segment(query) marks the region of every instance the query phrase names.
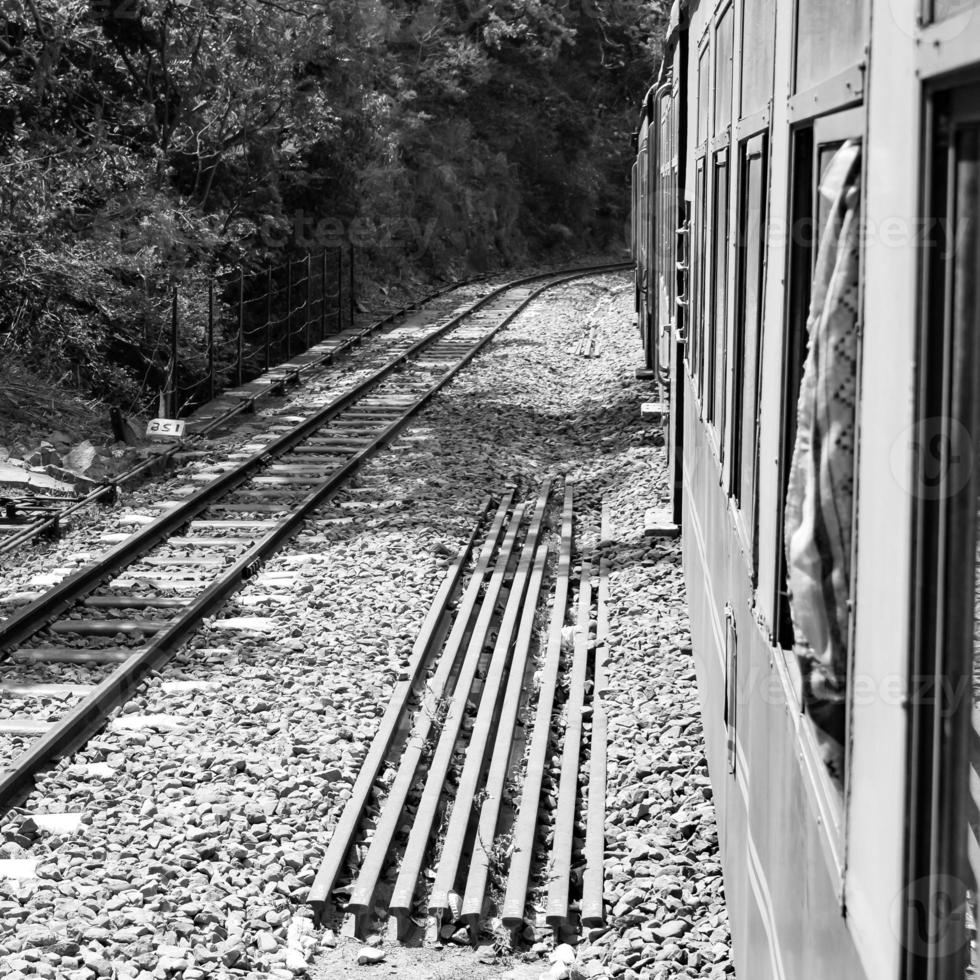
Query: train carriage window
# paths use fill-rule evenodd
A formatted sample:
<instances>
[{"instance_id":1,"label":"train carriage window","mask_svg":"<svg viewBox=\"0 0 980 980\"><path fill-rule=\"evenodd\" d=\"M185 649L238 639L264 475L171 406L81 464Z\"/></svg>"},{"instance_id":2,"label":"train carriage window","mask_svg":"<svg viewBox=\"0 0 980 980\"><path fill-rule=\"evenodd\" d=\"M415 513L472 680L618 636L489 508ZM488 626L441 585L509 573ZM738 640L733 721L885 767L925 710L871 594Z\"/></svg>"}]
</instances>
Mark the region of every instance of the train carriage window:
<instances>
[{"instance_id":1,"label":"train carriage window","mask_svg":"<svg viewBox=\"0 0 980 980\"><path fill-rule=\"evenodd\" d=\"M798 0L796 28L795 92L803 92L862 61L869 33L868 0Z\"/></svg>"},{"instance_id":2,"label":"train carriage window","mask_svg":"<svg viewBox=\"0 0 980 980\"><path fill-rule=\"evenodd\" d=\"M925 963L936 980L964 980L977 976L978 883L980 876L980 558L977 545L980 502L980 275L980 84L937 95L932 100L932 127L927 195L930 235L923 257L925 292L920 340L920 391L913 445L915 466L911 488L916 498L914 651L911 675L912 737L909 760L912 778L907 939L909 975L919 976Z\"/></svg>"},{"instance_id":3,"label":"train carriage window","mask_svg":"<svg viewBox=\"0 0 980 980\"><path fill-rule=\"evenodd\" d=\"M647 159L649 150L648 127L645 120L641 127L639 141L639 149L637 161L638 194L640 205L637 232L637 264L640 300L639 307L641 319L644 311L649 288L648 273L648 231L650 218L649 181L649 171ZM642 318L639 326L643 330Z\"/></svg>"},{"instance_id":4,"label":"train carriage window","mask_svg":"<svg viewBox=\"0 0 980 980\"><path fill-rule=\"evenodd\" d=\"M639 191L637 173L637 164L634 162L631 169L631 197L632 203L631 210L630 243L631 258L635 261L637 254L636 244L637 226L639 217L638 213L639 199Z\"/></svg>"},{"instance_id":5,"label":"train carriage window","mask_svg":"<svg viewBox=\"0 0 980 980\"><path fill-rule=\"evenodd\" d=\"M775 16L775 0L747 0L743 5L743 29L742 50L751 55L742 58L741 73L740 116L745 117L763 109L771 98L773 83Z\"/></svg>"},{"instance_id":6,"label":"train carriage window","mask_svg":"<svg viewBox=\"0 0 980 980\"><path fill-rule=\"evenodd\" d=\"M710 71L709 48L706 44L699 55L698 66L698 95L697 118L697 141L699 145L705 142L709 136L710 106Z\"/></svg>"},{"instance_id":7,"label":"train carriage window","mask_svg":"<svg viewBox=\"0 0 980 980\"><path fill-rule=\"evenodd\" d=\"M728 189L729 185L728 148L719 151L714 155L713 178L713 240L712 279L710 321L712 325L714 341L711 378L713 386L710 416L717 426L719 439L719 451L723 453L726 418L725 388L727 367L727 299L729 220L728 209Z\"/></svg>"},{"instance_id":8,"label":"train carriage window","mask_svg":"<svg viewBox=\"0 0 980 980\"><path fill-rule=\"evenodd\" d=\"M744 529L750 540L752 569L755 570L757 539L755 501L758 460L759 359L762 339L762 295L765 252L767 160L767 137L764 133L744 142L741 147L740 186L738 208L738 239L736 285L736 308L733 343L735 393L732 441L733 494L742 516Z\"/></svg>"},{"instance_id":9,"label":"train carriage window","mask_svg":"<svg viewBox=\"0 0 980 980\"><path fill-rule=\"evenodd\" d=\"M706 379L709 390L705 400L707 417L717 428L719 456L723 457L725 444L728 325L727 304L729 225L729 149L724 145L712 153L711 188L711 259L710 298L706 317L712 340L711 350L706 352L710 359ZM732 117L734 26L733 9L730 5L718 20L715 31L714 137L720 140L728 135Z\"/></svg>"},{"instance_id":10,"label":"train carriage window","mask_svg":"<svg viewBox=\"0 0 980 980\"><path fill-rule=\"evenodd\" d=\"M718 21L715 33L715 84L714 129L715 135L722 134L731 123L732 115L733 67L734 32L734 17L732 8L730 5Z\"/></svg>"},{"instance_id":11,"label":"train carriage window","mask_svg":"<svg viewBox=\"0 0 980 980\"><path fill-rule=\"evenodd\" d=\"M782 464L784 486L781 551L783 588L778 603L780 644L798 657L803 682L802 701L831 776L841 787L844 773L847 676L850 635L850 571L853 516L860 288L860 110L823 118L795 133L793 153L793 197L787 341L785 347Z\"/></svg>"},{"instance_id":12,"label":"train carriage window","mask_svg":"<svg viewBox=\"0 0 980 980\"><path fill-rule=\"evenodd\" d=\"M702 408L706 410L704 403L710 399L711 385L709 380L713 347L710 331L710 324L706 315L705 292L708 279L707 265L708 247L707 242L708 220L707 184L705 154L712 116L710 80L711 69L709 33L698 54L697 142L699 147L695 174L693 247L692 252L694 293L691 325L692 347L692 369L695 373L697 389L703 401Z\"/></svg>"},{"instance_id":13,"label":"train carriage window","mask_svg":"<svg viewBox=\"0 0 980 980\"><path fill-rule=\"evenodd\" d=\"M705 162L703 158L697 161L695 183L695 216L692 251L694 294L692 326L692 369L695 373L702 397L705 393L704 385L705 369L705 346L709 341L705 333L704 301L706 278L705 246L707 227L705 172Z\"/></svg>"}]
</instances>

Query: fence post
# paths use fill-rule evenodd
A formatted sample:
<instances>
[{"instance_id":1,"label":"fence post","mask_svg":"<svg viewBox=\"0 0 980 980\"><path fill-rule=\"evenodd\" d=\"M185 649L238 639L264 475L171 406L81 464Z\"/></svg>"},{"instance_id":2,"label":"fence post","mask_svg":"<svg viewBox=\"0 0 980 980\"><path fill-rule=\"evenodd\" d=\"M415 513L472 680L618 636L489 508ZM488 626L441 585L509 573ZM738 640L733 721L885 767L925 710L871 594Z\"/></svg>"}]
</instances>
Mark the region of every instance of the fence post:
<instances>
[{"instance_id":1,"label":"fence post","mask_svg":"<svg viewBox=\"0 0 980 980\"><path fill-rule=\"evenodd\" d=\"M207 334L208 353L207 357L208 367L208 383L209 401L214 400L215 388L215 367L214 344L214 278L209 276L208 291L208 311Z\"/></svg>"},{"instance_id":2,"label":"fence post","mask_svg":"<svg viewBox=\"0 0 980 980\"><path fill-rule=\"evenodd\" d=\"M354 324L355 304L355 273L354 250L353 241L350 245L349 287L349 306L350 324L353 329Z\"/></svg>"},{"instance_id":3,"label":"fence post","mask_svg":"<svg viewBox=\"0 0 980 980\"><path fill-rule=\"evenodd\" d=\"M325 247L321 255L321 291L320 318L319 339L322 343L326 335L327 269L327 251Z\"/></svg>"},{"instance_id":4,"label":"fence post","mask_svg":"<svg viewBox=\"0 0 980 980\"><path fill-rule=\"evenodd\" d=\"M286 361L291 358L292 336L292 318L293 308L292 293L293 289L292 274L292 269L293 263L291 258L287 258L287 311L285 325L286 349L285 356ZM282 349L280 344L280 358L282 355Z\"/></svg>"},{"instance_id":5,"label":"fence post","mask_svg":"<svg viewBox=\"0 0 980 980\"><path fill-rule=\"evenodd\" d=\"M178 351L178 286L174 284L172 299L171 322L170 379L170 417L176 419L179 411L179 374Z\"/></svg>"},{"instance_id":6,"label":"fence post","mask_svg":"<svg viewBox=\"0 0 980 980\"><path fill-rule=\"evenodd\" d=\"M236 358L236 384L239 388L243 383L244 324L244 281L243 270L240 266L239 273L238 311L237 355Z\"/></svg>"},{"instance_id":7,"label":"fence post","mask_svg":"<svg viewBox=\"0 0 980 980\"><path fill-rule=\"evenodd\" d=\"M272 318L272 269L271 264L267 271L266 315L265 334L265 371L269 371L271 366L271 340Z\"/></svg>"},{"instance_id":8,"label":"fence post","mask_svg":"<svg viewBox=\"0 0 980 980\"><path fill-rule=\"evenodd\" d=\"M311 345L311 305L312 285L311 278L312 274L311 265L311 256L308 251L306 258L306 289L305 332L304 337L305 349L309 349Z\"/></svg>"},{"instance_id":9,"label":"fence post","mask_svg":"<svg viewBox=\"0 0 980 980\"><path fill-rule=\"evenodd\" d=\"M337 293L336 300L337 304L335 312L336 330L338 333L342 331L342 303L343 281L343 246L337 245Z\"/></svg>"}]
</instances>

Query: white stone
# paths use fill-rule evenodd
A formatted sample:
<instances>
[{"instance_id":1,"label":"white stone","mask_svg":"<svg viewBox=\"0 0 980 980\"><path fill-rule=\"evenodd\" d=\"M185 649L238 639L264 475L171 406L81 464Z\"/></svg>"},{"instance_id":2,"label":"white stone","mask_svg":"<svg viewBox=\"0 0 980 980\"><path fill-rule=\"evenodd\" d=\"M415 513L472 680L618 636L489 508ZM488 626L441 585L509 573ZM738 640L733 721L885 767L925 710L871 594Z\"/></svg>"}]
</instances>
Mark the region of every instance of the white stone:
<instances>
[{"instance_id":1,"label":"white stone","mask_svg":"<svg viewBox=\"0 0 980 980\"><path fill-rule=\"evenodd\" d=\"M32 879L36 877L36 870L39 863L37 860L29 859L0 859L0 879Z\"/></svg>"}]
</instances>

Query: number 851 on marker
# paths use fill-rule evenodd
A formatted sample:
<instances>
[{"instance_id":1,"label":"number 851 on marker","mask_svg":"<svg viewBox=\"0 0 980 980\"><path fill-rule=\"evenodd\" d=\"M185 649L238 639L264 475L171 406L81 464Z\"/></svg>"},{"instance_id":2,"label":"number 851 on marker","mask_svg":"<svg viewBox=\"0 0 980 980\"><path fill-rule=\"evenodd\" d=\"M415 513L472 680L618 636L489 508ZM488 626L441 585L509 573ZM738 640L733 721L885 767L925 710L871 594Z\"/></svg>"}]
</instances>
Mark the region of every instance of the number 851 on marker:
<instances>
[{"instance_id":1,"label":"number 851 on marker","mask_svg":"<svg viewBox=\"0 0 980 980\"><path fill-rule=\"evenodd\" d=\"M147 425L146 434L148 438L180 439L184 436L186 424L184 420L158 418L149 421Z\"/></svg>"}]
</instances>

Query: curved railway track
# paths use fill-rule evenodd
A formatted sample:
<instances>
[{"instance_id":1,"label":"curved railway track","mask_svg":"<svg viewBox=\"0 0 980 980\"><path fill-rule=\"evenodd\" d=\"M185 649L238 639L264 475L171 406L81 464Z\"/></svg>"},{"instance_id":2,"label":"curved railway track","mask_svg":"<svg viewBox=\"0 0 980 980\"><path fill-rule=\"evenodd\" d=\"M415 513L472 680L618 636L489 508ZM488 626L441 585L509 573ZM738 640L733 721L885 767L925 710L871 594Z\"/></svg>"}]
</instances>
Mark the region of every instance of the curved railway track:
<instances>
[{"instance_id":1,"label":"curved railway track","mask_svg":"<svg viewBox=\"0 0 980 980\"><path fill-rule=\"evenodd\" d=\"M207 616L212 616L303 524L371 456L391 441L415 414L543 290L582 276L621 269L622 265L589 267L527 278L501 286L414 339L406 338L385 364L304 418L296 420L260 448L214 472L200 474L203 486L0 623L0 658L16 663L40 666L48 677L62 665L88 665L102 672L93 684L2 684L4 702L30 704L32 699L54 697L67 701L67 711L54 721L20 713L0 712L0 731L12 759L0 774L0 807L10 806L39 769L72 749L104 724L109 712L133 694L144 677L170 659Z\"/></svg>"},{"instance_id":2,"label":"curved railway track","mask_svg":"<svg viewBox=\"0 0 980 980\"><path fill-rule=\"evenodd\" d=\"M288 387L312 379L329 367L342 361L376 335L421 309L431 310L436 302L467 286L480 282L483 277L460 281L439 289L362 327L351 327L328 337L291 360L278 365L247 384L225 391L201 411L187 420L188 432L182 443L161 446L158 450L110 480L98 483L80 497L30 496L5 495L1 498L5 517L0 522L0 557L10 554L40 538L57 536L69 521L96 505L115 503L121 489L172 466L181 455L239 417L256 411L257 405L269 396L281 394Z\"/></svg>"}]
</instances>

